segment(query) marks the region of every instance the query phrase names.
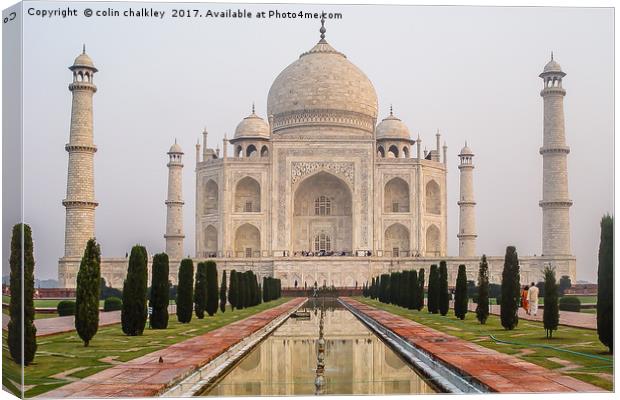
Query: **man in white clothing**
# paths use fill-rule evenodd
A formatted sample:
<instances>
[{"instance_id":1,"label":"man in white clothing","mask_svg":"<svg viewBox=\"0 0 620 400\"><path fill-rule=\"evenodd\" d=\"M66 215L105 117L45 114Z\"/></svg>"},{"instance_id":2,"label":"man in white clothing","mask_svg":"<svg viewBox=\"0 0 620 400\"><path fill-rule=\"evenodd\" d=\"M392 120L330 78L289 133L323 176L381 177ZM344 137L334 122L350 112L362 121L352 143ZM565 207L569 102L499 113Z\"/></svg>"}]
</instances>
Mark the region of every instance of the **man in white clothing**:
<instances>
[{"instance_id":1,"label":"man in white clothing","mask_svg":"<svg viewBox=\"0 0 620 400\"><path fill-rule=\"evenodd\" d=\"M530 287L528 290L528 292L529 314L532 315L536 316L538 308L538 302L539 290L537 286L536 286L534 282L532 282Z\"/></svg>"}]
</instances>

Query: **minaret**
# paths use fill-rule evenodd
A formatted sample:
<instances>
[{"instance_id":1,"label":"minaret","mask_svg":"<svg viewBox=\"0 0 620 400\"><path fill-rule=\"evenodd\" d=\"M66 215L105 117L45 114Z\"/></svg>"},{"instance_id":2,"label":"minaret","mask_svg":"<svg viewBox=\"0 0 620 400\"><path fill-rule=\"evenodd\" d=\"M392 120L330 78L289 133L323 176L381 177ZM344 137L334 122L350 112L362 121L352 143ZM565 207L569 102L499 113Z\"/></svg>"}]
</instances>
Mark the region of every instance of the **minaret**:
<instances>
[{"instance_id":1,"label":"minaret","mask_svg":"<svg viewBox=\"0 0 620 400\"><path fill-rule=\"evenodd\" d=\"M459 220L459 232L457 236L459 240L459 257L472 257L476 256L476 239L475 208L473 178L473 158L474 154L468 146L466 142L464 147L459 154L460 162L459 166L460 174L460 195L458 203L460 209Z\"/></svg>"},{"instance_id":2,"label":"minaret","mask_svg":"<svg viewBox=\"0 0 620 400\"><path fill-rule=\"evenodd\" d=\"M166 232L164 236L166 240L166 252L171 260L181 260L183 257L183 241L185 236L183 233L183 207L184 203L182 197L182 171L183 167L182 158L183 152L181 148L175 140L168 153L169 157L169 162L167 166L169 170L168 181L168 196L165 202L167 209Z\"/></svg>"},{"instance_id":3,"label":"minaret","mask_svg":"<svg viewBox=\"0 0 620 400\"><path fill-rule=\"evenodd\" d=\"M569 209L572 204L568 192L568 180L567 159L570 149L566 144L565 135L563 100L566 93L562 86L562 78L566 75L557 62L553 60L553 53L551 53L551 59L544 68L543 72L539 75L543 80L544 86L540 94L543 98L544 104L543 135L543 146L539 149L543 159L543 194L542 199L539 203L543 210L542 227L542 255L571 255Z\"/></svg>"},{"instance_id":4,"label":"minaret","mask_svg":"<svg viewBox=\"0 0 620 400\"><path fill-rule=\"evenodd\" d=\"M82 257L88 240L95 237L95 209L98 204L95 199L94 192L94 155L97 150L93 140L93 96L97 89L93 82L93 76L98 71L91 59L85 52L85 45L83 51L69 68L74 76L69 88L72 93L72 104L69 143L65 145L65 150L69 153L66 197L62 202L66 210L64 258ZM68 272L64 277L73 280L77 271ZM64 286L74 286L76 282L64 282ZM60 277L61 285L64 278ZM63 272L59 269L59 275Z\"/></svg>"}]
</instances>

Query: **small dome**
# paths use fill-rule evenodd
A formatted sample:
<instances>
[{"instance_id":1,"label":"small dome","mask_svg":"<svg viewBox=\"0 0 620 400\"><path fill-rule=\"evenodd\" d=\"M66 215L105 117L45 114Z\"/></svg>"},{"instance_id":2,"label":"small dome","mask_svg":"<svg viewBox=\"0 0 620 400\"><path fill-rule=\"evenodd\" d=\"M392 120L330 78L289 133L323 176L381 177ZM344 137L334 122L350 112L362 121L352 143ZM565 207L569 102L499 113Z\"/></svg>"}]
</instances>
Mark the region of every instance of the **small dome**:
<instances>
[{"instance_id":1,"label":"small dome","mask_svg":"<svg viewBox=\"0 0 620 400\"><path fill-rule=\"evenodd\" d=\"M545 66L543 72L543 73L552 72L562 72L561 65L554 60L552 58Z\"/></svg>"},{"instance_id":2,"label":"small dome","mask_svg":"<svg viewBox=\"0 0 620 400\"><path fill-rule=\"evenodd\" d=\"M175 139L175 143L170 147L168 154L172 153L183 154L182 148L181 148L179 144L178 145Z\"/></svg>"},{"instance_id":3,"label":"small dome","mask_svg":"<svg viewBox=\"0 0 620 400\"><path fill-rule=\"evenodd\" d=\"M96 73L97 69L92 60L85 52L85 48L84 46L83 52L75 59L73 64L70 68L70 69L81 68L88 68L94 70Z\"/></svg>"},{"instance_id":4,"label":"small dome","mask_svg":"<svg viewBox=\"0 0 620 400\"><path fill-rule=\"evenodd\" d=\"M376 128L376 139L401 139L410 140L410 133L408 127L398 118L394 116L392 112L390 112L390 115L379 123Z\"/></svg>"},{"instance_id":5,"label":"small dome","mask_svg":"<svg viewBox=\"0 0 620 400\"><path fill-rule=\"evenodd\" d=\"M243 119L237 126L235 130L234 139L263 137L270 138L270 131L268 123L257 115L255 114L254 109L251 114Z\"/></svg>"},{"instance_id":6,"label":"small dome","mask_svg":"<svg viewBox=\"0 0 620 400\"><path fill-rule=\"evenodd\" d=\"M474 154L472 150L468 147L467 142L465 142L465 145L461 150L459 155L463 156L467 155L469 156L473 156Z\"/></svg>"}]
</instances>

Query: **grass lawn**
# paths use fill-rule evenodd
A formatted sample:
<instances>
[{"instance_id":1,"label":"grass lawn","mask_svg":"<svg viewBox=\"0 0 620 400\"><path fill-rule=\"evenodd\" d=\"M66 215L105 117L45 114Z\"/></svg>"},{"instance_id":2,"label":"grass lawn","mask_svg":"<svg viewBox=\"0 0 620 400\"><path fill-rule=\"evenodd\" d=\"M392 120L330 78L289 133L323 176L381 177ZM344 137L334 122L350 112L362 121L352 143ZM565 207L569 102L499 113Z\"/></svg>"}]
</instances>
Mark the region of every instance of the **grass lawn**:
<instances>
[{"instance_id":1,"label":"grass lawn","mask_svg":"<svg viewBox=\"0 0 620 400\"><path fill-rule=\"evenodd\" d=\"M520 320L516 329L508 331L502 327L499 316L490 315L485 325L479 324L474 313L468 312L464 321L455 318L452 310L445 316L430 314L425 310L415 311L392 305L384 304L368 298L355 297L356 300L425 325L437 330L478 344L485 347L516 356L522 359L550 369L562 368L561 373L587 382L608 390L613 390L613 356L608 354L607 350L598 339L597 332L592 330L560 326L551 339L546 339L542 322ZM498 339L514 342L519 344L505 344L496 342L488 335L492 335ZM552 346L557 349L536 347L536 345ZM583 355L561 351L566 350L587 354ZM602 357L602 360L594 357Z\"/></svg>"},{"instance_id":2,"label":"grass lawn","mask_svg":"<svg viewBox=\"0 0 620 400\"><path fill-rule=\"evenodd\" d=\"M168 329L162 330L154 330L146 328L142 336L129 337L124 335L119 324L101 327L88 347L84 347L76 333L65 333L39 338L35 362L25 369L26 397L32 397L69 383L71 378L83 378L113 366L115 362L125 362L193 337L200 335L288 301L291 298L283 298L256 306L232 312L228 309L224 314L219 312L214 316L199 320L194 316L189 324L178 324L175 314L170 317ZM3 383L6 387L7 378L16 383L20 380L18 368L11 368L17 366L9 357L7 345L6 331L3 330ZM61 376L51 377L64 372L70 379L65 379Z\"/></svg>"}]
</instances>

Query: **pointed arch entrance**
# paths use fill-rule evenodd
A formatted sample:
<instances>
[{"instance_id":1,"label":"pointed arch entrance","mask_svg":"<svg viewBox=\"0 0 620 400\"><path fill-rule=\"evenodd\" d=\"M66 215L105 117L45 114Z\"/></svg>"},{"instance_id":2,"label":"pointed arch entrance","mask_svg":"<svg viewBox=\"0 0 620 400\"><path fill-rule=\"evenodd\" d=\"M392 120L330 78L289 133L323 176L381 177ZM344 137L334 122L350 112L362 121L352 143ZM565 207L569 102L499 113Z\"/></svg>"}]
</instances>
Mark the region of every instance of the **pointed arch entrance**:
<instances>
[{"instance_id":1,"label":"pointed arch entrance","mask_svg":"<svg viewBox=\"0 0 620 400\"><path fill-rule=\"evenodd\" d=\"M321 250L339 252L352 252L352 192L346 182L331 173L320 171L300 182L294 193L293 206L292 240L294 252Z\"/></svg>"}]
</instances>

